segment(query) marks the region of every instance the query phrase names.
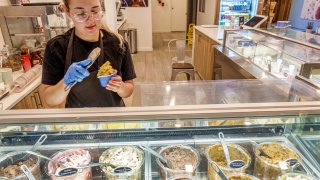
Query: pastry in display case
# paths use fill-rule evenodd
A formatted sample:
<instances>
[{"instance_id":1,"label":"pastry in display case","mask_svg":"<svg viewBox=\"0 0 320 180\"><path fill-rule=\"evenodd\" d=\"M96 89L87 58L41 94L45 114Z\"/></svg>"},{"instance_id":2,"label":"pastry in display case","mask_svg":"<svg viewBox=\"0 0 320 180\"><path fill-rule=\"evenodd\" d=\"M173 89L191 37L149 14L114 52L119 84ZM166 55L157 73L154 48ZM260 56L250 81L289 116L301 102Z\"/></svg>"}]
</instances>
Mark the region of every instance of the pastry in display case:
<instances>
[{"instance_id":1,"label":"pastry in display case","mask_svg":"<svg viewBox=\"0 0 320 180\"><path fill-rule=\"evenodd\" d=\"M275 78L282 79L287 79L291 80L295 78L296 75L302 74L306 65L310 65L315 66L320 64L320 47L301 42L297 40L286 37L278 36L276 34L270 33L266 31L257 29L251 29L249 30L231 30L226 31L224 42L224 45L232 50L237 53L248 61L254 64L265 72L271 75Z\"/></svg>"},{"instance_id":2,"label":"pastry in display case","mask_svg":"<svg viewBox=\"0 0 320 180\"><path fill-rule=\"evenodd\" d=\"M283 179L313 177L320 178L319 164L312 150L305 145L306 139L298 137L304 132L310 134L310 126L316 132L320 132L320 115L316 115L319 109L318 102L309 102L305 103L298 103L262 104L258 106L254 104L237 104L171 107L167 109L159 107L147 107L132 108L132 112L120 110L115 113L110 113L103 108L83 109L67 109L57 113L57 116L48 116L49 110L40 110L35 114L27 111L11 112L4 111L0 119L2 126L19 127L8 132L0 132L0 179L27 179L19 169L22 164L26 165L37 179L76 179L106 179L110 180L117 179L148 180L158 179L163 180L197 180L220 179L212 168L210 163L215 162L222 171L227 175L228 179ZM110 124L118 122L137 123L141 125L139 129L112 129L88 128L75 130L66 128L48 129L49 125L57 127L65 125L87 125L98 127L102 124ZM217 132L223 132L229 152L230 159L234 161L238 160L243 162L243 166L234 169L228 164ZM46 142L36 148L36 153L31 154L25 152L32 151L34 145L41 135L47 135ZM167 163L161 161L149 151L143 148L139 148L140 145L148 146L166 159ZM151 126L152 123L162 123L179 121L184 126ZM251 141L255 141L271 158L265 157L253 145ZM25 125L39 127L37 131L23 131ZM218 126L207 122L216 120L221 121L227 121L224 125ZM271 122L281 119L281 123L266 123L258 119L266 119ZM246 123L235 123L234 120L245 120ZM63 174L68 170L75 170L70 174ZM320 137L313 136L319 143ZM302 112L308 115L301 116Z\"/></svg>"}]
</instances>

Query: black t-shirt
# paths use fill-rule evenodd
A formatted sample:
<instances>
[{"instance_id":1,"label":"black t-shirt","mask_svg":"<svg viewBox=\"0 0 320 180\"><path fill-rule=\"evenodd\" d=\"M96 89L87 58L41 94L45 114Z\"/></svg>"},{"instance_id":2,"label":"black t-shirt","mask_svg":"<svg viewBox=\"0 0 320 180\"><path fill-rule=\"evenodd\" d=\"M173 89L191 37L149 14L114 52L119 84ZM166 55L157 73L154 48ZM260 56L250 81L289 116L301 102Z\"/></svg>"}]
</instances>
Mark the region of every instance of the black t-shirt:
<instances>
[{"instance_id":1,"label":"black t-shirt","mask_svg":"<svg viewBox=\"0 0 320 180\"><path fill-rule=\"evenodd\" d=\"M97 71L102 64L108 60L111 63L112 67L118 71L118 75L122 77L123 81L131 80L137 77L136 76L132 60L129 48L127 43L124 44L124 48L120 48L119 41L116 37L102 29L103 35L102 39L104 47L104 61L100 64L98 64L98 59L89 69L90 75L87 79L91 79L76 84L71 90L67 98L66 107L98 107L119 106L123 106L122 98L116 93L110 91L100 86L97 76ZM42 79L42 83L48 85L56 85L64 76L66 70L65 67L65 63L69 40L71 36L72 29L62 35L57 36L49 41L46 48L44 59ZM74 35L72 62L78 62L88 58L89 53L95 48L99 46L99 41L95 42L88 42L81 39ZM80 88L85 87L87 88Z\"/></svg>"}]
</instances>

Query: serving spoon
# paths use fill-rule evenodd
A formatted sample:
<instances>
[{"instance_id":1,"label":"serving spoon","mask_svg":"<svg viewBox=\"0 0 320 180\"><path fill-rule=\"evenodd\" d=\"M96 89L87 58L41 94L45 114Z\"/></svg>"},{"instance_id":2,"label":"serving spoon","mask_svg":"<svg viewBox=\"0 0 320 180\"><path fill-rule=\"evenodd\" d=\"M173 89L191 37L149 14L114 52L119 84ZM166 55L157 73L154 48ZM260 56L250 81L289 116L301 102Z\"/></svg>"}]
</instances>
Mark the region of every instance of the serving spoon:
<instances>
[{"instance_id":1,"label":"serving spoon","mask_svg":"<svg viewBox=\"0 0 320 180\"><path fill-rule=\"evenodd\" d=\"M241 160L235 160L231 161L230 156L230 155L229 151L225 142L224 134L221 132L218 133L218 135L220 140L221 146L222 144L223 149L226 159L227 163L227 167L234 168L240 168L244 166L245 164L245 162Z\"/></svg>"}]
</instances>

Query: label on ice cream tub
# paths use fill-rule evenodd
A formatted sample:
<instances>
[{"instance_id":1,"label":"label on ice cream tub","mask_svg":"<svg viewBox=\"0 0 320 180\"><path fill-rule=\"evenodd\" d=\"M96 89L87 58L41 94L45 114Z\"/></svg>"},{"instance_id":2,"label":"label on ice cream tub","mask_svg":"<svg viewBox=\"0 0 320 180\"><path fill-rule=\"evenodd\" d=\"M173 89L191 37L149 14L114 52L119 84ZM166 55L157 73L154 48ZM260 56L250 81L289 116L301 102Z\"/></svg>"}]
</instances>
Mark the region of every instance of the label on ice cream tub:
<instances>
[{"instance_id":1,"label":"label on ice cream tub","mask_svg":"<svg viewBox=\"0 0 320 180\"><path fill-rule=\"evenodd\" d=\"M78 169L76 168L71 168L73 167L69 168L62 169L57 172L57 176L61 177L68 176L78 173Z\"/></svg>"},{"instance_id":2,"label":"label on ice cream tub","mask_svg":"<svg viewBox=\"0 0 320 180\"><path fill-rule=\"evenodd\" d=\"M285 162L290 166L291 166L295 165L298 161L298 160L294 158L289 158L291 159L287 159Z\"/></svg>"},{"instance_id":3,"label":"label on ice cream tub","mask_svg":"<svg viewBox=\"0 0 320 180\"><path fill-rule=\"evenodd\" d=\"M124 173L132 171L132 168L128 167L118 167L114 169L114 173Z\"/></svg>"},{"instance_id":4,"label":"label on ice cream tub","mask_svg":"<svg viewBox=\"0 0 320 180\"><path fill-rule=\"evenodd\" d=\"M240 168L244 166L245 164L245 162L241 160L235 160L230 162L230 167L233 168Z\"/></svg>"}]
</instances>

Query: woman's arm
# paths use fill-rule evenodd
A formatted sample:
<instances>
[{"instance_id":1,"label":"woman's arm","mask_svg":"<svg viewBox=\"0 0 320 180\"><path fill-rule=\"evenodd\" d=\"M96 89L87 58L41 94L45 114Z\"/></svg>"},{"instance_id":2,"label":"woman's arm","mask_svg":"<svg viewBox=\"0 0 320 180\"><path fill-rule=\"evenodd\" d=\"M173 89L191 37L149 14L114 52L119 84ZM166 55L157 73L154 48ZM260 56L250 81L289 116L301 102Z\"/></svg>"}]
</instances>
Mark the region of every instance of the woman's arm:
<instances>
[{"instance_id":1,"label":"woman's arm","mask_svg":"<svg viewBox=\"0 0 320 180\"><path fill-rule=\"evenodd\" d=\"M50 85L42 84L40 87L40 93L43 95L46 102L48 106L53 107L57 106L65 102L66 99L68 94L69 94L70 90L66 91L65 90L66 86L64 83L63 79L60 81L55 85Z\"/></svg>"},{"instance_id":2,"label":"woman's arm","mask_svg":"<svg viewBox=\"0 0 320 180\"><path fill-rule=\"evenodd\" d=\"M88 72L87 67L91 62L90 58L79 62L72 63L65 74L63 79L59 81L56 85L44 85L43 83L41 90L46 102L49 106L55 106L59 105L65 101L72 87L66 90L66 88L69 84L71 87L71 85L76 82L80 82L85 78L90 75L89 70Z\"/></svg>"}]
</instances>

